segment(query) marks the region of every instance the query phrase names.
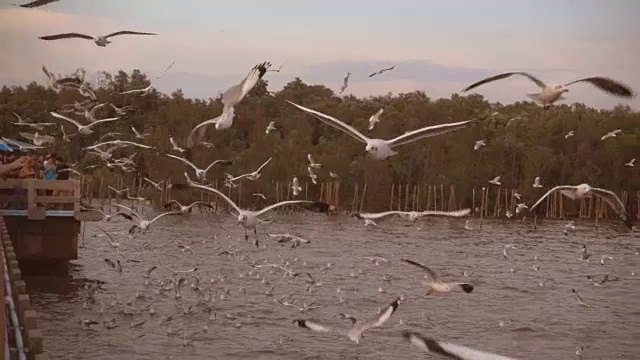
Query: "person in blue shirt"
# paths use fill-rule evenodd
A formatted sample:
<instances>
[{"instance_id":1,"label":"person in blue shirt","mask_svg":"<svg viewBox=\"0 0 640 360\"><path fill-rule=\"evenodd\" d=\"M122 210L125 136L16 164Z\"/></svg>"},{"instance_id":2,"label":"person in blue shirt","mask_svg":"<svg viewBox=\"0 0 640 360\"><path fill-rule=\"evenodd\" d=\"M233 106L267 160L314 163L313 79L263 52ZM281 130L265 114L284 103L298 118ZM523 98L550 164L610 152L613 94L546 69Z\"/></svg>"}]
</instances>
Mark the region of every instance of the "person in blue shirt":
<instances>
[{"instance_id":1,"label":"person in blue shirt","mask_svg":"<svg viewBox=\"0 0 640 360\"><path fill-rule=\"evenodd\" d=\"M56 158L55 154L48 155L43 163L43 179L48 180L56 180L56 166L55 162ZM51 196L54 190L45 190L45 196Z\"/></svg>"}]
</instances>

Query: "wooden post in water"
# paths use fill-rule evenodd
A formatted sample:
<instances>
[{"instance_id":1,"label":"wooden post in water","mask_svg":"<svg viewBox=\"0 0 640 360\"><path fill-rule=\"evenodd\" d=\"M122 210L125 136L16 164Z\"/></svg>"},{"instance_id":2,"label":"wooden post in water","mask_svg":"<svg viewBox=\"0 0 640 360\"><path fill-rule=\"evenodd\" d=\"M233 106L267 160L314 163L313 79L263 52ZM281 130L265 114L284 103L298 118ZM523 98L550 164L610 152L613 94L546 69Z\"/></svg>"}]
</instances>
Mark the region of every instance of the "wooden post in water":
<instances>
[{"instance_id":1,"label":"wooden post in water","mask_svg":"<svg viewBox=\"0 0 640 360\"><path fill-rule=\"evenodd\" d=\"M436 211L438 210L437 206L438 202L437 197L438 199L437 192L437 187L435 184L433 187L433 191L434 207L434 211Z\"/></svg>"},{"instance_id":2,"label":"wooden post in water","mask_svg":"<svg viewBox=\"0 0 640 360\"><path fill-rule=\"evenodd\" d=\"M365 182L362 194L360 201L360 203L358 211L361 212L363 211L363 207L366 194L366 191L368 186L366 182Z\"/></svg>"},{"instance_id":3,"label":"wooden post in water","mask_svg":"<svg viewBox=\"0 0 640 360\"><path fill-rule=\"evenodd\" d=\"M444 189L444 185L442 184L441 183L440 190L441 202L442 211L445 211L444 205L445 205Z\"/></svg>"},{"instance_id":4,"label":"wooden post in water","mask_svg":"<svg viewBox=\"0 0 640 360\"><path fill-rule=\"evenodd\" d=\"M425 210L429 210L429 208L431 204L431 186L429 185L427 185L427 201L426 205Z\"/></svg>"},{"instance_id":5,"label":"wooden post in water","mask_svg":"<svg viewBox=\"0 0 640 360\"><path fill-rule=\"evenodd\" d=\"M390 195L389 210L389 211L393 210L393 204L395 189L395 184L392 183Z\"/></svg>"},{"instance_id":6,"label":"wooden post in water","mask_svg":"<svg viewBox=\"0 0 640 360\"><path fill-rule=\"evenodd\" d=\"M405 201L404 211L408 211L408 207L409 193L409 184L406 184L405 189Z\"/></svg>"},{"instance_id":7,"label":"wooden post in water","mask_svg":"<svg viewBox=\"0 0 640 360\"><path fill-rule=\"evenodd\" d=\"M471 212L472 210L472 216L475 216L476 214L476 205L475 186L472 190L472 207Z\"/></svg>"},{"instance_id":8,"label":"wooden post in water","mask_svg":"<svg viewBox=\"0 0 640 360\"><path fill-rule=\"evenodd\" d=\"M421 197L420 199L421 191L421 186L419 183L417 186L417 192L416 199L417 197L416 206L417 210L421 209Z\"/></svg>"}]
</instances>

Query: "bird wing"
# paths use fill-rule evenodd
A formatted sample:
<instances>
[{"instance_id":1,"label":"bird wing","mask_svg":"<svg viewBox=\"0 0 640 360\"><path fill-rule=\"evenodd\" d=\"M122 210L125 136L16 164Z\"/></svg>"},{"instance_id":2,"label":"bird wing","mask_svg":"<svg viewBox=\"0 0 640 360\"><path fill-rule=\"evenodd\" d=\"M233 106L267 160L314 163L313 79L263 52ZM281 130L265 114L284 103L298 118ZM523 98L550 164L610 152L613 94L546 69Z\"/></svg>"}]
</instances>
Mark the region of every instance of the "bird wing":
<instances>
[{"instance_id":1,"label":"bird wing","mask_svg":"<svg viewBox=\"0 0 640 360\"><path fill-rule=\"evenodd\" d=\"M561 191L562 193L564 195L568 197L570 197L566 191L562 191L563 190L575 190L576 186L564 185L560 185L562 186L557 186L551 189L535 202L533 206L530 207L530 211L534 211L532 210L538 205L549 195L555 191Z\"/></svg>"},{"instance_id":2,"label":"bird wing","mask_svg":"<svg viewBox=\"0 0 640 360\"><path fill-rule=\"evenodd\" d=\"M369 328L374 327L378 327L384 324L398 308L400 300L400 298L397 298L377 315L372 321L366 323L363 327L363 331Z\"/></svg>"},{"instance_id":3,"label":"bird wing","mask_svg":"<svg viewBox=\"0 0 640 360\"><path fill-rule=\"evenodd\" d=\"M513 75L520 75L524 76L528 78L541 88L545 88L546 84L540 80L533 76L525 72L508 72L499 74L479 81L469 86L462 91L466 92L474 88L487 83L507 78Z\"/></svg>"},{"instance_id":4,"label":"bird wing","mask_svg":"<svg viewBox=\"0 0 640 360\"><path fill-rule=\"evenodd\" d=\"M72 119L62 115L55 112L50 112L51 115L57 118L65 120L72 123L73 124L79 128L83 126L82 125L76 121Z\"/></svg>"},{"instance_id":5,"label":"bird wing","mask_svg":"<svg viewBox=\"0 0 640 360\"><path fill-rule=\"evenodd\" d=\"M149 223L153 223L154 222L160 218L167 215L182 215L182 213L180 212L168 212L158 215L151 220L150 219Z\"/></svg>"},{"instance_id":6,"label":"bird wing","mask_svg":"<svg viewBox=\"0 0 640 360\"><path fill-rule=\"evenodd\" d=\"M186 159L181 157L170 154L164 154L167 156L178 160L191 167L196 171L201 170L193 164L193 163Z\"/></svg>"},{"instance_id":7,"label":"bird wing","mask_svg":"<svg viewBox=\"0 0 640 360\"><path fill-rule=\"evenodd\" d=\"M424 270L430 275L434 282L436 282L440 281L440 279L437 273L425 265L408 259L403 258L401 260L410 264L418 267Z\"/></svg>"},{"instance_id":8,"label":"bird wing","mask_svg":"<svg viewBox=\"0 0 640 360\"><path fill-rule=\"evenodd\" d=\"M289 205L307 203L313 203L313 201L303 200L291 200L289 201L284 201L274 204L262 209L256 213L256 216L259 216L278 207Z\"/></svg>"},{"instance_id":9,"label":"bird wing","mask_svg":"<svg viewBox=\"0 0 640 360\"><path fill-rule=\"evenodd\" d=\"M265 74L271 65L268 61L254 66L249 72L242 82L229 88L222 96L222 101L225 107L231 107L240 102Z\"/></svg>"},{"instance_id":10,"label":"bird wing","mask_svg":"<svg viewBox=\"0 0 640 360\"><path fill-rule=\"evenodd\" d=\"M208 208L214 208L211 204L201 201L197 201L187 206L187 209L189 209L196 205L199 205L204 206Z\"/></svg>"},{"instance_id":11,"label":"bird wing","mask_svg":"<svg viewBox=\"0 0 640 360\"><path fill-rule=\"evenodd\" d=\"M455 344L438 341L432 338L426 337L416 332L407 331L403 331L403 337L413 345L427 352L438 354L451 359L460 360L515 360L514 358L506 357L499 355L478 350Z\"/></svg>"},{"instance_id":12,"label":"bird wing","mask_svg":"<svg viewBox=\"0 0 640 360\"><path fill-rule=\"evenodd\" d=\"M60 0L36 0L25 4L19 5L20 7L25 8L33 8L49 4L50 3L56 2Z\"/></svg>"},{"instance_id":13,"label":"bird wing","mask_svg":"<svg viewBox=\"0 0 640 360\"><path fill-rule=\"evenodd\" d=\"M203 170L207 171L215 165L219 163L221 163L225 165L229 165L233 164L233 160L215 160L205 169Z\"/></svg>"},{"instance_id":14,"label":"bird wing","mask_svg":"<svg viewBox=\"0 0 640 360\"><path fill-rule=\"evenodd\" d=\"M96 105L88 111L91 117L95 117L95 111L108 103L101 103Z\"/></svg>"},{"instance_id":15,"label":"bird wing","mask_svg":"<svg viewBox=\"0 0 640 360\"><path fill-rule=\"evenodd\" d=\"M463 209L455 211L426 211L420 212L419 211L418 216L437 216L458 217L463 217L468 215L472 212L470 208L465 208L467 209Z\"/></svg>"},{"instance_id":16,"label":"bird wing","mask_svg":"<svg viewBox=\"0 0 640 360\"><path fill-rule=\"evenodd\" d=\"M113 118L108 118L96 120L93 122L87 125L88 128L92 127L100 123L109 122L114 121L120 119L120 117L117 117Z\"/></svg>"},{"instance_id":17,"label":"bird wing","mask_svg":"<svg viewBox=\"0 0 640 360\"><path fill-rule=\"evenodd\" d=\"M128 211L139 220L143 220L138 213L137 213L132 209L126 206L119 204L114 204L117 206Z\"/></svg>"},{"instance_id":18,"label":"bird wing","mask_svg":"<svg viewBox=\"0 0 640 360\"><path fill-rule=\"evenodd\" d=\"M459 122L442 124L438 125L425 127L423 128L408 132L393 139L387 141L387 142L391 148L402 145L416 141L423 138L436 136L452 131L458 130L463 128L475 120L468 120Z\"/></svg>"},{"instance_id":19,"label":"bird wing","mask_svg":"<svg viewBox=\"0 0 640 360\"><path fill-rule=\"evenodd\" d=\"M218 190L217 189L202 185L191 182L188 182L188 185L192 187L198 188L202 190L209 191L214 193L221 197L231 206L238 212L241 213L242 209L237 205L229 198L224 194Z\"/></svg>"},{"instance_id":20,"label":"bird wing","mask_svg":"<svg viewBox=\"0 0 640 360\"><path fill-rule=\"evenodd\" d=\"M578 82L588 82L602 90L610 94L630 98L636 96L632 89L628 86L614 80L610 78L597 76L595 77L589 77L575 80L566 84L565 87Z\"/></svg>"},{"instance_id":21,"label":"bird wing","mask_svg":"<svg viewBox=\"0 0 640 360\"><path fill-rule=\"evenodd\" d=\"M627 226L631 229L631 219L627 213L625 206L618 196L613 192L609 190L598 188L591 188L591 190L594 194L602 199L607 202L620 218L626 223L628 222Z\"/></svg>"},{"instance_id":22,"label":"bird wing","mask_svg":"<svg viewBox=\"0 0 640 360\"><path fill-rule=\"evenodd\" d=\"M334 329L318 322L316 322L312 320L295 320L294 323L296 326L308 329L317 332L330 332L334 330Z\"/></svg>"},{"instance_id":23,"label":"bird wing","mask_svg":"<svg viewBox=\"0 0 640 360\"><path fill-rule=\"evenodd\" d=\"M124 30L125 31L120 31L109 34L104 36L105 40L106 39L110 37L122 35L157 35L156 33L140 32Z\"/></svg>"},{"instance_id":24,"label":"bird wing","mask_svg":"<svg viewBox=\"0 0 640 360\"><path fill-rule=\"evenodd\" d=\"M255 172L255 173L259 173L272 159L272 157L271 157L261 165Z\"/></svg>"},{"instance_id":25,"label":"bird wing","mask_svg":"<svg viewBox=\"0 0 640 360\"><path fill-rule=\"evenodd\" d=\"M310 114L319 120L326 124L344 132L350 135L357 140L367 143L369 139L351 126L335 118L317 111L304 107L287 100L291 104L304 111Z\"/></svg>"},{"instance_id":26,"label":"bird wing","mask_svg":"<svg viewBox=\"0 0 640 360\"><path fill-rule=\"evenodd\" d=\"M24 138L33 141L35 138L34 134L32 134L24 132L20 132L20 135Z\"/></svg>"},{"instance_id":27,"label":"bird wing","mask_svg":"<svg viewBox=\"0 0 640 360\"><path fill-rule=\"evenodd\" d=\"M358 213L356 216L362 219L376 220L393 215L403 215L407 214L406 212L398 211L385 211L387 212L373 213Z\"/></svg>"},{"instance_id":28,"label":"bird wing","mask_svg":"<svg viewBox=\"0 0 640 360\"><path fill-rule=\"evenodd\" d=\"M54 40L70 38L80 38L84 39L93 40L94 38L93 36L77 33L64 33L60 34L50 35L39 37L39 39L46 40Z\"/></svg>"}]
</instances>

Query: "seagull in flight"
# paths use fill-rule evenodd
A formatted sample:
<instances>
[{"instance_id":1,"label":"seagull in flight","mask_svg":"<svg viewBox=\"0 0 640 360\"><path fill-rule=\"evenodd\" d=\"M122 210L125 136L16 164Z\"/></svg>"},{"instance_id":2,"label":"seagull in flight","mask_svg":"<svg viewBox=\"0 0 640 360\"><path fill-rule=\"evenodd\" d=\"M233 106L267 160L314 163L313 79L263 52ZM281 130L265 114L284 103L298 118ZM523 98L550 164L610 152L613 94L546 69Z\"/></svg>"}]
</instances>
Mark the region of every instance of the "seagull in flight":
<instances>
[{"instance_id":1,"label":"seagull in flight","mask_svg":"<svg viewBox=\"0 0 640 360\"><path fill-rule=\"evenodd\" d=\"M164 154L167 156L178 160L189 166L194 169L196 176L200 182L204 183L207 180L206 177L207 172L215 165L221 163L219 164L228 165L233 164L233 160L215 160L208 166L204 170L196 166L190 161L184 158L175 155L169 154Z\"/></svg>"},{"instance_id":2,"label":"seagull in flight","mask_svg":"<svg viewBox=\"0 0 640 360\"><path fill-rule=\"evenodd\" d=\"M373 130L373 127L374 129L376 123L380 122L380 117L385 109L381 108L376 113L369 118L369 125L368 130Z\"/></svg>"},{"instance_id":3,"label":"seagull in flight","mask_svg":"<svg viewBox=\"0 0 640 360\"><path fill-rule=\"evenodd\" d=\"M178 145L172 136L169 137L169 142L170 142L172 146L172 150L174 150L183 153L185 152L185 149L184 149L179 146Z\"/></svg>"},{"instance_id":4,"label":"seagull in flight","mask_svg":"<svg viewBox=\"0 0 640 360\"><path fill-rule=\"evenodd\" d=\"M16 126L26 126L38 131L42 131L44 130L46 126L55 125L55 123L33 123L26 121L13 111L14 116L16 117L18 121L16 122L11 123Z\"/></svg>"},{"instance_id":5,"label":"seagull in flight","mask_svg":"<svg viewBox=\"0 0 640 360\"><path fill-rule=\"evenodd\" d=\"M130 212L130 214L136 219L132 219L132 221L137 220L137 224L134 224L129 230L129 234L133 234L137 230L143 233L147 231L151 225L153 223L159 219L167 215L181 215L181 212L168 212L158 215L151 220L147 220L143 218L137 213L132 209L123 205L115 204L117 206L125 210Z\"/></svg>"},{"instance_id":6,"label":"seagull in flight","mask_svg":"<svg viewBox=\"0 0 640 360\"><path fill-rule=\"evenodd\" d=\"M489 183L499 186L501 185L500 178L501 180L501 176L496 176L495 178L489 181Z\"/></svg>"},{"instance_id":7,"label":"seagull in flight","mask_svg":"<svg viewBox=\"0 0 640 360\"><path fill-rule=\"evenodd\" d=\"M162 184L164 181L164 180L157 182L157 183L145 177L142 179L145 180L147 182L158 191L162 191Z\"/></svg>"},{"instance_id":8,"label":"seagull in flight","mask_svg":"<svg viewBox=\"0 0 640 360\"><path fill-rule=\"evenodd\" d=\"M271 157L261 165L258 169L253 172L234 177L230 175L227 175L227 181L226 179L227 184L234 185L236 181L243 179L256 180L261 176L261 172L264 167L272 160L272 157Z\"/></svg>"},{"instance_id":9,"label":"seagull in flight","mask_svg":"<svg viewBox=\"0 0 640 360\"><path fill-rule=\"evenodd\" d=\"M109 103L110 107L115 111L117 115L122 116L126 115L127 111L131 110L135 107L131 106L124 106L120 108L119 108L113 104Z\"/></svg>"},{"instance_id":10,"label":"seagull in flight","mask_svg":"<svg viewBox=\"0 0 640 360\"><path fill-rule=\"evenodd\" d=\"M396 66L390 66L392 67L382 69L375 72L369 74L368 77L374 77L374 76L383 74L385 72L390 71L396 68L394 67Z\"/></svg>"},{"instance_id":11,"label":"seagull in flight","mask_svg":"<svg viewBox=\"0 0 640 360\"><path fill-rule=\"evenodd\" d=\"M623 165L630 167L634 167L635 165L636 158L634 158L632 159L628 162Z\"/></svg>"},{"instance_id":12,"label":"seagull in flight","mask_svg":"<svg viewBox=\"0 0 640 360\"><path fill-rule=\"evenodd\" d=\"M79 134L75 134L67 135L64 129L63 125L60 125L60 129L62 133L62 137L64 141L69 142L71 142L71 139L69 139L73 136L77 136Z\"/></svg>"},{"instance_id":13,"label":"seagull in flight","mask_svg":"<svg viewBox=\"0 0 640 360\"><path fill-rule=\"evenodd\" d=\"M201 201L197 201L187 206L185 206L181 204L177 201L175 200L171 200L171 201L164 205L165 209L169 209L174 204L178 206L181 213L184 214L191 211L194 206L199 205L204 206L210 209L214 209L212 205Z\"/></svg>"},{"instance_id":14,"label":"seagull in flight","mask_svg":"<svg viewBox=\"0 0 640 360\"><path fill-rule=\"evenodd\" d=\"M42 6L59 1L60 0L36 0L25 4L20 5L16 5L18 6L24 8L34 8ZM14 4L15 7L16 4Z\"/></svg>"},{"instance_id":15,"label":"seagull in flight","mask_svg":"<svg viewBox=\"0 0 640 360\"><path fill-rule=\"evenodd\" d=\"M322 168L321 167L322 165L316 162L312 154L308 152L307 156L309 163L309 167L316 169Z\"/></svg>"},{"instance_id":16,"label":"seagull in flight","mask_svg":"<svg viewBox=\"0 0 640 360\"><path fill-rule=\"evenodd\" d=\"M432 338L426 337L416 332L408 331L403 331L402 334L404 339L426 352L441 355L447 358L457 360L516 360L513 358L507 357L474 349L460 345L436 340Z\"/></svg>"},{"instance_id":17,"label":"seagull in flight","mask_svg":"<svg viewBox=\"0 0 640 360\"><path fill-rule=\"evenodd\" d=\"M110 215L106 214L102 211L98 209L89 209L81 207L81 211L87 211L96 212L102 215L103 217L103 221L109 221L114 218L118 216L121 216L128 220L133 221L133 217L127 213L122 211L120 211ZM128 191L128 189L125 190Z\"/></svg>"},{"instance_id":18,"label":"seagull in flight","mask_svg":"<svg viewBox=\"0 0 640 360\"><path fill-rule=\"evenodd\" d=\"M88 122L92 123L97 121L100 120L95 117L95 112L100 108L106 105L108 103L102 103L94 106L90 109L86 108L83 109L83 114Z\"/></svg>"},{"instance_id":19,"label":"seagull in flight","mask_svg":"<svg viewBox=\"0 0 640 360\"><path fill-rule=\"evenodd\" d=\"M273 131L278 129L275 127L275 121L270 121L268 125L265 130L265 134L269 134L272 130Z\"/></svg>"},{"instance_id":20,"label":"seagull in flight","mask_svg":"<svg viewBox=\"0 0 640 360\"><path fill-rule=\"evenodd\" d=\"M122 140L116 139L118 140L113 140L104 142L97 144L84 148L86 150L91 150L106 145L112 145L120 147L133 146L145 149L151 149L154 147L142 144L141 144L134 142Z\"/></svg>"},{"instance_id":21,"label":"seagull in flight","mask_svg":"<svg viewBox=\"0 0 640 360\"><path fill-rule=\"evenodd\" d=\"M297 177L293 177L291 185L292 193L294 197L299 195L300 191L302 191L302 187L300 186L299 181Z\"/></svg>"},{"instance_id":22,"label":"seagull in flight","mask_svg":"<svg viewBox=\"0 0 640 360\"><path fill-rule=\"evenodd\" d=\"M111 37L122 35L158 35L154 33L142 32L130 31L127 30L123 31L118 31L107 35L94 37L93 36L77 33L64 33L60 34L50 35L39 37L39 39L46 40L54 40L74 38L78 38L90 40L94 41L95 44L100 47L106 47L107 44L111 43L111 41L107 40Z\"/></svg>"},{"instance_id":23,"label":"seagull in flight","mask_svg":"<svg viewBox=\"0 0 640 360\"><path fill-rule=\"evenodd\" d=\"M463 92L466 92L474 88L490 82L507 78L513 75L520 75L528 78L541 88L541 93L527 94L531 99L539 103L546 108L550 106L558 100L563 100L563 93L569 92L568 86L580 82L588 82L602 90L612 95L627 98L632 98L636 95L628 86L609 78L597 76L593 77L588 77L572 81L564 85L548 85L535 77L525 72L507 72L484 79L473 84L464 89Z\"/></svg>"},{"instance_id":24,"label":"seagull in flight","mask_svg":"<svg viewBox=\"0 0 640 360\"><path fill-rule=\"evenodd\" d=\"M468 208L462 210L446 212L448 211L425 211L419 212L413 211L409 212L401 211L389 211L377 213L361 213L357 212L352 214L352 216L365 221L365 224L377 225L375 221L394 215L400 216L402 218L409 221L414 222L420 218L426 216L435 216L458 217L463 217L469 215L472 210Z\"/></svg>"},{"instance_id":25,"label":"seagull in flight","mask_svg":"<svg viewBox=\"0 0 640 360\"><path fill-rule=\"evenodd\" d=\"M134 134L137 139L143 139L147 136L151 134L149 133L141 134L141 133L137 131L137 129L133 126L131 126L131 130L132 130Z\"/></svg>"},{"instance_id":26,"label":"seagull in flight","mask_svg":"<svg viewBox=\"0 0 640 360\"><path fill-rule=\"evenodd\" d=\"M621 129L617 129L615 130L610 132L606 134L601 137L601 140L605 140L609 138L618 137L616 136L622 132L622 130Z\"/></svg>"},{"instance_id":27,"label":"seagull in flight","mask_svg":"<svg viewBox=\"0 0 640 360\"><path fill-rule=\"evenodd\" d=\"M575 136L575 132L576 131L572 130L570 131L565 135L565 139L569 139L567 138L571 137Z\"/></svg>"},{"instance_id":28,"label":"seagull in flight","mask_svg":"<svg viewBox=\"0 0 640 360\"><path fill-rule=\"evenodd\" d=\"M583 300L576 290L575 289L571 289L571 290L579 304L585 307L589 307L589 305L583 301Z\"/></svg>"},{"instance_id":29,"label":"seagull in flight","mask_svg":"<svg viewBox=\"0 0 640 360\"><path fill-rule=\"evenodd\" d=\"M307 168L309 176L313 184L317 184L317 178L318 178L316 173L314 172L314 168L310 166L307 167Z\"/></svg>"},{"instance_id":30,"label":"seagull in flight","mask_svg":"<svg viewBox=\"0 0 640 360\"><path fill-rule=\"evenodd\" d=\"M566 185L557 186L551 189L540 198L536 202L530 209L532 212L547 196L556 191L560 191L561 194L573 200L580 200L595 195L608 203L613 210L629 229L633 228L631 216L627 214L625 206L617 195L613 192L609 190L598 188L594 188L587 184L581 184L576 186Z\"/></svg>"},{"instance_id":31,"label":"seagull in flight","mask_svg":"<svg viewBox=\"0 0 640 360\"><path fill-rule=\"evenodd\" d=\"M342 95L344 91L345 91L348 86L349 76L350 78L351 73L349 72L347 72L343 79L343 83L339 91L339 95Z\"/></svg>"},{"instance_id":32,"label":"seagull in flight","mask_svg":"<svg viewBox=\"0 0 640 360\"><path fill-rule=\"evenodd\" d=\"M65 120L71 123L77 127L78 133L85 136L93 133L92 127L102 123L114 121L120 119L120 117L112 118L101 119L91 123L87 125L83 125L72 119L62 115L55 112L50 112L51 115L59 119Z\"/></svg>"},{"instance_id":33,"label":"seagull in flight","mask_svg":"<svg viewBox=\"0 0 640 360\"><path fill-rule=\"evenodd\" d=\"M352 341L357 344L363 339L363 333L367 330L376 327L382 326L398 308L400 302L400 298L398 298L376 315L373 319L365 321L359 321L355 318L345 314L339 314L344 319L349 319L352 323L350 329L335 329L311 320L298 319L294 320L294 324L299 327L318 332L336 332L347 336Z\"/></svg>"},{"instance_id":34,"label":"seagull in flight","mask_svg":"<svg viewBox=\"0 0 640 360\"><path fill-rule=\"evenodd\" d=\"M540 184L541 178L542 177L538 176L534 178L534 180L533 187L536 188L540 188L544 187Z\"/></svg>"},{"instance_id":35,"label":"seagull in flight","mask_svg":"<svg viewBox=\"0 0 640 360\"><path fill-rule=\"evenodd\" d=\"M40 146L44 145L48 143L54 143L56 139L52 136L48 135L40 135L37 131L33 134L24 132L20 132L20 136L31 141L35 146Z\"/></svg>"},{"instance_id":36,"label":"seagull in flight","mask_svg":"<svg viewBox=\"0 0 640 360\"><path fill-rule=\"evenodd\" d=\"M351 126L333 117L299 105L287 100L291 104L300 109L308 113L324 123L344 132L356 139L366 144L365 150L374 158L378 160L383 160L398 153L392 149L398 146L410 143L420 139L440 135L452 131L461 129L469 125L473 120L430 126L408 132L393 139L388 140L368 138Z\"/></svg>"},{"instance_id":37,"label":"seagull in flight","mask_svg":"<svg viewBox=\"0 0 640 360\"><path fill-rule=\"evenodd\" d=\"M486 146L486 141L487 140L484 139L476 141L473 148L474 150L475 151L479 150L482 146Z\"/></svg>"},{"instance_id":38,"label":"seagull in flight","mask_svg":"<svg viewBox=\"0 0 640 360\"><path fill-rule=\"evenodd\" d=\"M458 287L462 289L465 293L471 293L475 287L471 284L458 282L446 283L441 280L438 274L425 265L408 259L400 259L407 263L418 267L424 270L428 273L431 278L430 282L424 284L430 287L430 289L427 293L428 296L432 291L439 292L450 292Z\"/></svg>"},{"instance_id":39,"label":"seagull in flight","mask_svg":"<svg viewBox=\"0 0 640 360\"><path fill-rule=\"evenodd\" d=\"M222 95L223 111L218 117L204 121L192 129L188 138L187 145L189 147L201 142L204 137L206 126L211 124L215 124L215 128L219 130L231 127L233 120L236 105L253 89L258 82L265 74L271 65L268 61L256 65L252 68L244 79L240 83L233 86L226 90Z\"/></svg>"},{"instance_id":40,"label":"seagull in flight","mask_svg":"<svg viewBox=\"0 0 640 360\"><path fill-rule=\"evenodd\" d=\"M257 236L256 224L257 225L259 220L258 217L270 211L282 206L298 204L313 204L313 201L299 200L283 201L264 208L258 211L246 210L241 208L224 194L217 189L195 183L191 181L187 180L189 186L213 193L225 200L238 214L237 223L243 226L245 230L245 240L249 239L248 230L253 230Z\"/></svg>"}]
</instances>

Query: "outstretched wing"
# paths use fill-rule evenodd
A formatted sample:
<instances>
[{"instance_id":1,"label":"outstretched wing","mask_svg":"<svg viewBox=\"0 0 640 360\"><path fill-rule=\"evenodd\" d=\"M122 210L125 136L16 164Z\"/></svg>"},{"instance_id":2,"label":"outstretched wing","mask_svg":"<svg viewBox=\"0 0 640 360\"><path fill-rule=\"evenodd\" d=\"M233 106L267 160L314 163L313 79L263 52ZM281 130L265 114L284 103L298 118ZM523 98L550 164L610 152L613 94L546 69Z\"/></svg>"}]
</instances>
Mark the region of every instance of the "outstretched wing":
<instances>
[{"instance_id":1,"label":"outstretched wing","mask_svg":"<svg viewBox=\"0 0 640 360\"><path fill-rule=\"evenodd\" d=\"M557 186L551 189L535 202L533 206L530 207L530 211L533 211L535 207L536 207L548 196L552 193L556 191L561 191L562 194L568 197L573 198L573 197L569 195L571 190L575 190L575 186L565 185L560 185L562 186Z\"/></svg>"},{"instance_id":2,"label":"outstretched wing","mask_svg":"<svg viewBox=\"0 0 640 360\"><path fill-rule=\"evenodd\" d=\"M461 360L516 360L513 358L507 357L470 348L455 344L443 342L424 336L416 332L407 331L403 331L402 334L407 341L424 351L444 356L450 359Z\"/></svg>"},{"instance_id":3,"label":"outstretched wing","mask_svg":"<svg viewBox=\"0 0 640 360\"><path fill-rule=\"evenodd\" d=\"M438 274L434 271L425 265L408 259L402 258L401 260L410 264L418 267L426 271L431 277L436 282L440 280Z\"/></svg>"},{"instance_id":4,"label":"outstretched wing","mask_svg":"<svg viewBox=\"0 0 640 360\"><path fill-rule=\"evenodd\" d=\"M546 84L540 80L533 76L525 72L505 72L507 73L502 73L479 81L469 86L462 91L466 92L474 88L490 82L507 78L513 75L520 75L524 76L528 78L541 88L545 88Z\"/></svg>"},{"instance_id":5,"label":"outstretched wing","mask_svg":"<svg viewBox=\"0 0 640 360\"><path fill-rule=\"evenodd\" d=\"M631 98L635 96L635 94L632 89L628 86L614 80L610 78L596 76L598 77L589 77L576 80L566 84L565 87L578 82L588 82L602 90L610 94L615 95L622 97Z\"/></svg>"},{"instance_id":6,"label":"outstretched wing","mask_svg":"<svg viewBox=\"0 0 640 360\"><path fill-rule=\"evenodd\" d=\"M391 148L395 147L416 141L423 138L440 135L467 127L472 122L476 120L469 120L453 123L449 123L426 127L408 132L388 141L387 142Z\"/></svg>"},{"instance_id":7,"label":"outstretched wing","mask_svg":"<svg viewBox=\"0 0 640 360\"><path fill-rule=\"evenodd\" d=\"M133 31L129 31L125 30L126 31L120 31L109 34L103 37L106 38L122 35L157 35L156 33L140 32Z\"/></svg>"},{"instance_id":8,"label":"outstretched wing","mask_svg":"<svg viewBox=\"0 0 640 360\"><path fill-rule=\"evenodd\" d=\"M287 100L291 104L304 111L310 114L319 120L326 124L344 132L356 139L362 142L367 143L369 139L357 130L351 126L335 118L317 111L299 105Z\"/></svg>"},{"instance_id":9,"label":"outstretched wing","mask_svg":"<svg viewBox=\"0 0 640 360\"><path fill-rule=\"evenodd\" d=\"M616 213L620 219L624 221L626 226L631 230L633 225L630 217L627 213L625 206L617 195L613 192L609 190L598 188L591 188L591 190L594 194L602 199L607 202Z\"/></svg>"}]
</instances>

